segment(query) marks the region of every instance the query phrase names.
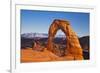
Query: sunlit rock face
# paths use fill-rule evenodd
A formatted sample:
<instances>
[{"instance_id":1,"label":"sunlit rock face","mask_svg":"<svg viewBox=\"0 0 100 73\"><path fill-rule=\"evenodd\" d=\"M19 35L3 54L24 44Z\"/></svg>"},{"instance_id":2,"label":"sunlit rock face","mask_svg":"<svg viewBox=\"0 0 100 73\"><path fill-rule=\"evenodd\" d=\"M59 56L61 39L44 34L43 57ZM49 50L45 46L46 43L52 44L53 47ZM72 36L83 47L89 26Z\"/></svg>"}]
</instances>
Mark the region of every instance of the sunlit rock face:
<instances>
[{"instance_id":1,"label":"sunlit rock face","mask_svg":"<svg viewBox=\"0 0 100 73\"><path fill-rule=\"evenodd\" d=\"M50 27L48 32L49 36L48 35L47 49L53 53L59 56L63 56L66 55L64 56L71 55L73 56L75 60L82 60L83 58L82 48L81 48L78 38L76 34L71 27L70 23L68 21L57 19L55 19L52 23ZM63 31L66 37L66 42L67 40L65 51L60 51L56 49L58 46L54 47L54 45L53 40L58 30L62 30L62 33Z\"/></svg>"}]
</instances>

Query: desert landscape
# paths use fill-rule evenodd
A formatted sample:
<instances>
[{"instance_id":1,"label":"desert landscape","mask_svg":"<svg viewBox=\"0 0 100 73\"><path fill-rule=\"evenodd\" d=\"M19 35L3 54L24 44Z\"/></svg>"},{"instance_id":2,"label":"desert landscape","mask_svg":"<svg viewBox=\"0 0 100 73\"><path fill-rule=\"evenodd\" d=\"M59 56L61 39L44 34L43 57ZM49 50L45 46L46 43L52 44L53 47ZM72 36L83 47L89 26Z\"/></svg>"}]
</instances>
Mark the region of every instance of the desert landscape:
<instances>
[{"instance_id":1,"label":"desert landscape","mask_svg":"<svg viewBox=\"0 0 100 73\"><path fill-rule=\"evenodd\" d=\"M32 46L30 45L31 43L34 39L24 38L22 38L22 41L25 41L21 43L23 44L26 43L24 44L26 45L22 46L21 51L21 61L22 63L29 62L43 62L47 61L45 62L50 61L67 61L65 60L69 61L67 60L73 60L74 59L72 55L70 55L62 57L57 56L51 52L46 49L48 48L42 48L45 50L41 51L38 51L32 50ZM84 43L87 41L89 42L89 37L88 36L84 36L86 37L79 38L83 51L83 54L84 60L88 60L89 58L89 47L88 43ZM46 41L42 41L45 42L47 41L45 39L47 38L42 38L41 40L45 40ZM84 48L87 47L86 49ZM26 42L27 41L29 42Z\"/></svg>"},{"instance_id":2,"label":"desert landscape","mask_svg":"<svg viewBox=\"0 0 100 73\"><path fill-rule=\"evenodd\" d=\"M44 33L27 33L21 34L21 61L22 63L33 62L40 62L57 61L64 61L81 60L89 60L89 53L90 55L89 48L90 48L89 45L89 36L78 37L76 33L75 33L71 27L70 23L68 21L64 20L55 19L50 26L48 30L48 34ZM58 30L63 30L61 31L65 33L65 35L58 35L56 38L55 36Z\"/></svg>"}]
</instances>

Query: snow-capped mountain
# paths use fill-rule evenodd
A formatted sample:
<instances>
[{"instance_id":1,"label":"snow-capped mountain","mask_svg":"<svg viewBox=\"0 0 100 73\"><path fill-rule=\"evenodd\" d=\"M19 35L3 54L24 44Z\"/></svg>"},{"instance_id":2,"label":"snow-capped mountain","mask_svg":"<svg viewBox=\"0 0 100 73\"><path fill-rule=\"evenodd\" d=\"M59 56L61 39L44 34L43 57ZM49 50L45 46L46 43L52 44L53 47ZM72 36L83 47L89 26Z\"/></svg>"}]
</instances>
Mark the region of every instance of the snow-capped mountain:
<instances>
[{"instance_id":1,"label":"snow-capped mountain","mask_svg":"<svg viewBox=\"0 0 100 73\"><path fill-rule=\"evenodd\" d=\"M44 33L25 33L20 35L22 36L20 37L29 38L37 38L35 37L44 38L48 38L48 34ZM60 38L61 37L65 37L65 35L58 35L54 36Z\"/></svg>"}]
</instances>

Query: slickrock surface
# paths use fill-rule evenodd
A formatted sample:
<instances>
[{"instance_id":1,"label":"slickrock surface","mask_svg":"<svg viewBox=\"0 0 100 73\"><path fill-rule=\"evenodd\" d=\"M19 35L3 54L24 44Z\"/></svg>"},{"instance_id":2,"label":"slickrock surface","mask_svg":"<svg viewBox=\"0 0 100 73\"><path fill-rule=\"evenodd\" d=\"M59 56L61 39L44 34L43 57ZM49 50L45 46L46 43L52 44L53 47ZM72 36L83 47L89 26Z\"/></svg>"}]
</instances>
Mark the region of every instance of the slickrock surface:
<instances>
[{"instance_id":1,"label":"slickrock surface","mask_svg":"<svg viewBox=\"0 0 100 73\"><path fill-rule=\"evenodd\" d=\"M21 52L21 61L22 63L27 62L42 62L55 61L63 61L68 60L72 60L75 58L71 55L69 55L62 57L60 57L51 52L46 49L45 50L41 52L42 51L35 51L31 49L33 48L28 48L30 49L22 49Z\"/></svg>"}]
</instances>

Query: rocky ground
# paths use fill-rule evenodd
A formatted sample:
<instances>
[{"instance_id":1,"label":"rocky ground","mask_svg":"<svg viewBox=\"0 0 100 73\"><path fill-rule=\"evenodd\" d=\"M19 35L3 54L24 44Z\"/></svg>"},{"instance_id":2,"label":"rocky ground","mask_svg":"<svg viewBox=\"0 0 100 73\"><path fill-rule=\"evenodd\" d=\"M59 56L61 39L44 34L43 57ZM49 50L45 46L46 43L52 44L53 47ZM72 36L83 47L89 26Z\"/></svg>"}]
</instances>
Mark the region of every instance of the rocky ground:
<instances>
[{"instance_id":1,"label":"rocky ground","mask_svg":"<svg viewBox=\"0 0 100 73\"><path fill-rule=\"evenodd\" d=\"M67 56L60 57L54 54L46 49L44 51L40 51L32 50L32 48L27 48L29 49L21 49L21 61L22 63L27 62L42 62L55 61L67 61L65 60L69 61L67 60L72 60L75 58L71 55L67 55Z\"/></svg>"}]
</instances>

